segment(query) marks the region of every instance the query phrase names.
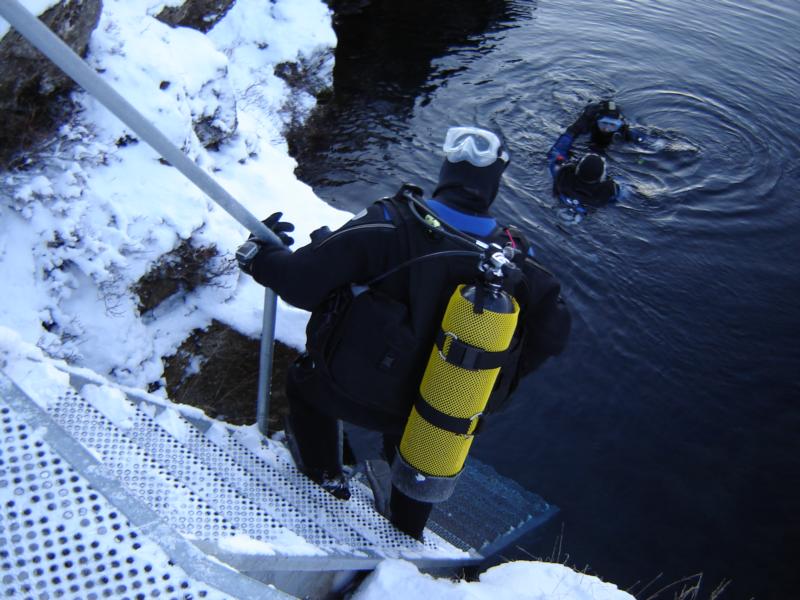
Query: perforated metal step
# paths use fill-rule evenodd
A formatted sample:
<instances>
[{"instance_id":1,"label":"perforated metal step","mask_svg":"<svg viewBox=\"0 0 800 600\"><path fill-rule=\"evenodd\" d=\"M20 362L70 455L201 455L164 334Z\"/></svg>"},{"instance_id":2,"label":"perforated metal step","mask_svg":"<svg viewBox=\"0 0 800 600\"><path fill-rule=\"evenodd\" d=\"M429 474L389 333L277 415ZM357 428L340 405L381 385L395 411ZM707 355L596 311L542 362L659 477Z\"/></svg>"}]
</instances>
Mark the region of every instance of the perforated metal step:
<instances>
[{"instance_id":1,"label":"perforated metal step","mask_svg":"<svg viewBox=\"0 0 800 600\"><path fill-rule=\"evenodd\" d=\"M222 444L213 441L175 413L165 420L181 439L159 425L159 415L148 414L143 406L132 405L127 412L131 425L124 427L117 426L77 393L66 392L47 408L55 421L92 452L139 498L181 533L207 541L216 541L234 535L245 535L254 540L269 543L276 542L276 552L281 555L281 545L301 546L307 541L306 553L356 556L401 556L405 550L418 555L428 549L440 554L462 555L460 551L437 536L429 536L425 546L397 531L373 509L369 490L357 483L352 487L353 497L346 503L333 498L295 469L283 448L271 441L269 449L247 449L236 437L228 436Z\"/></svg>"},{"instance_id":2,"label":"perforated metal step","mask_svg":"<svg viewBox=\"0 0 800 600\"><path fill-rule=\"evenodd\" d=\"M526 490L513 481L501 476L489 466L472 458L464 470L453 494L448 501L434 507L428 527L458 547L472 549L482 556L490 557L521 537L544 526L558 513L558 509L539 496Z\"/></svg>"},{"instance_id":3,"label":"perforated metal step","mask_svg":"<svg viewBox=\"0 0 800 600\"><path fill-rule=\"evenodd\" d=\"M478 462L471 459L453 498L434 509L423 544L401 533L374 510L371 490L358 476L351 481L352 498L347 501L339 501L304 476L295 467L285 446L242 428L230 428L192 412L186 419L174 407L135 395L127 397L98 378L91 381L73 376L72 385L49 388L44 399L37 394L38 406L0 372L0 391L8 403L5 415L42 429L56 452L94 485L94 496L107 498L108 508L130 527L161 528L156 538L174 563L174 549L184 547L183 553L192 560L213 556L236 569L226 575L234 580L270 582L291 593L306 597L330 588L357 570L370 569L386 557L405 558L426 569L445 569L477 563L517 537L541 525L556 509ZM15 522L26 516L12 510L5 519ZM7 497L10 490L0 487L0 501Z\"/></svg>"},{"instance_id":4,"label":"perforated metal step","mask_svg":"<svg viewBox=\"0 0 800 600\"><path fill-rule=\"evenodd\" d=\"M176 536L157 525L138 526L131 523L116 504L122 501L119 492L111 500L100 492L44 439L50 432L44 427L33 427L9 406L7 387L0 401L0 427L2 438L0 457L0 590L4 598L82 598L88 600L107 598L128 598L138 600L149 598L218 599L241 598L289 598L276 590L242 577L232 579L227 569L208 562ZM171 556L160 545L171 541ZM71 458L79 460L78 448Z\"/></svg>"}]
</instances>

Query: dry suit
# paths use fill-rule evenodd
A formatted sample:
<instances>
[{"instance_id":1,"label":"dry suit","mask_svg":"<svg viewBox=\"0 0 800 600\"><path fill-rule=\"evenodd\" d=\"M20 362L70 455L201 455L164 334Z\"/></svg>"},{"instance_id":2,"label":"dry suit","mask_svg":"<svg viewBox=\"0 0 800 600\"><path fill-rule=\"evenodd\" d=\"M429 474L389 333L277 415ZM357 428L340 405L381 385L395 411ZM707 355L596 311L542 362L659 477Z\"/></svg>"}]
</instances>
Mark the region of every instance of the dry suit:
<instances>
[{"instance_id":1,"label":"dry suit","mask_svg":"<svg viewBox=\"0 0 800 600\"><path fill-rule=\"evenodd\" d=\"M256 281L271 288L288 303L312 312L307 331L308 351L293 364L287 376L287 394L290 405L289 423L296 441L305 472L316 479L334 478L341 473L341 420L384 433L389 462L418 391L420 380L449 298L457 284L476 281L478 258L474 250L425 228L419 217L435 217L478 239L517 246L521 279L506 286L521 306L520 325L487 407L488 414L504 406L520 379L564 348L570 329L570 314L560 295L560 285L554 276L533 258L533 249L517 230L499 225L487 210L497 191L496 183L476 195L479 183L466 189L458 184L449 185L444 172L434 199L414 205L408 188L392 198L380 199L336 231L319 230L313 234L311 243L293 252L279 246L265 246L254 260L251 271ZM394 490L392 496L392 520L400 529L419 537L432 505L418 502ZM447 170L459 182L469 177L452 164Z\"/></svg>"},{"instance_id":2,"label":"dry suit","mask_svg":"<svg viewBox=\"0 0 800 600\"><path fill-rule=\"evenodd\" d=\"M575 136L568 130L559 137L549 151L547 156L549 172L553 178L553 193L564 203L580 213L586 213L586 207L596 208L620 200L622 193L622 188L610 177L606 177L603 173L602 177L588 179L581 176L578 162L571 160L570 152Z\"/></svg>"}]
</instances>

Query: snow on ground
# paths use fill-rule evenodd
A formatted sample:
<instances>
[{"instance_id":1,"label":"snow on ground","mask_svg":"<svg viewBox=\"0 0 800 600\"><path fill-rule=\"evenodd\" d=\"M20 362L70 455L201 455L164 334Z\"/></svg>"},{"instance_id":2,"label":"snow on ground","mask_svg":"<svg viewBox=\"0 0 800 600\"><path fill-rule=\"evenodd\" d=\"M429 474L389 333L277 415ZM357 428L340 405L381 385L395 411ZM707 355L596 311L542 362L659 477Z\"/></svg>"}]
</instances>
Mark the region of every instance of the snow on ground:
<instances>
[{"instance_id":1,"label":"snow on ground","mask_svg":"<svg viewBox=\"0 0 800 600\"><path fill-rule=\"evenodd\" d=\"M26 381L26 391L43 406L70 386L66 371L79 372L94 383L83 385L80 394L123 427L131 420L117 385L140 393L163 376L162 358L174 352L190 331L217 319L252 337L260 334L263 290L236 269L228 269L214 282L142 316L132 287L160 257L190 237L199 245L215 245L228 261L248 233L141 142L95 100L79 90L73 94L79 113L23 167L0 175L0 367L17 381ZM114 87L260 219L280 209L297 227L295 242L302 246L316 227L342 225L350 216L327 205L294 176L295 161L289 156L283 133L290 90L274 73L276 63L301 59L320 68L323 77L331 78L334 37L328 9L321 0L240 0L208 35L187 28L172 28L153 18L166 3L162 0L105 0L100 22L91 39L87 61ZM521 562L494 567L474 583L442 581L420 574L410 562L384 561L356 597L361 598L566 598L602 600L628 600L632 597L612 586L559 565ZM279 302L276 337L299 348L303 344L306 313ZM286 539L264 548L247 540L230 540L231 548L256 553L297 550L298 540ZM212 152L203 147L196 125L201 120L231 137ZM183 434L176 412L169 408L159 415L160 425L178 437ZM38 14L55 4L55 0L23 0L24 5ZM295 99L295 113L311 109L314 98L305 94ZM9 27L0 19L0 38Z\"/></svg>"},{"instance_id":2,"label":"snow on ground","mask_svg":"<svg viewBox=\"0 0 800 600\"><path fill-rule=\"evenodd\" d=\"M411 598L435 598L439 600L635 600L633 596L618 589L615 585L601 581L596 577L578 573L561 564L521 561L506 563L489 569L481 574L477 582L456 581L435 578L421 573L414 565L405 561L392 559L382 562L372 574L368 577L354 596L352 600L405 600Z\"/></svg>"},{"instance_id":3,"label":"snow on ground","mask_svg":"<svg viewBox=\"0 0 800 600\"><path fill-rule=\"evenodd\" d=\"M314 556L326 556L325 552L290 531L286 530L280 533L280 538L268 543L253 539L246 535L238 534L220 540L219 547L223 550L243 554L264 555L269 556L280 552L285 555Z\"/></svg>"}]
</instances>

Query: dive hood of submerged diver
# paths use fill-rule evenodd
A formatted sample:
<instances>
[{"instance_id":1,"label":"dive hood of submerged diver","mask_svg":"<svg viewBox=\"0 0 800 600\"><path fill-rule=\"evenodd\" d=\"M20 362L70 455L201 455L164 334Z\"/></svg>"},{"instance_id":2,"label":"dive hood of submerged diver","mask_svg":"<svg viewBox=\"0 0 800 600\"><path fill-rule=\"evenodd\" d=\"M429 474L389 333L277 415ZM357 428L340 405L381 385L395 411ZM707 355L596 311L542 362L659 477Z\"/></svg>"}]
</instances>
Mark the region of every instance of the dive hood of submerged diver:
<instances>
[{"instance_id":1,"label":"dive hood of submerged diver","mask_svg":"<svg viewBox=\"0 0 800 600\"><path fill-rule=\"evenodd\" d=\"M597 154L591 153L584 156L578 163L576 170L576 174L579 179L587 183L596 183L603 182L606 178L606 165L604 159Z\"/></svg>"},{"instance_id":2,"label":"dive hood of submerged diver","mask_svg":"<svg viewBox=\"0 0 800 600\"><path fill-rule=\"evenodd\" d=\"M555 192L563 197L571 198L590 206L600 206L610 201L616 195L617 185L606 175L606 164L604 159L599 155L591 153L584 156L577 165L571 164L564 166L558 173L554 185Z\"/></svg>"},{"instance_id":3,"label":"dive hood of submerged diver","mask_svg":"<svg viewBox=\"0 0 800 600\"><path fill-rule=\"evenodd\" d=\"M443 147L445 158L441 167L437 186L433 193L433 197L457 209L475 214L485 214L497 195L502 176L509 163L509 154L501 139L491 131L472 127L453 127L448 130Z\"/></svg>"}]
</instances>

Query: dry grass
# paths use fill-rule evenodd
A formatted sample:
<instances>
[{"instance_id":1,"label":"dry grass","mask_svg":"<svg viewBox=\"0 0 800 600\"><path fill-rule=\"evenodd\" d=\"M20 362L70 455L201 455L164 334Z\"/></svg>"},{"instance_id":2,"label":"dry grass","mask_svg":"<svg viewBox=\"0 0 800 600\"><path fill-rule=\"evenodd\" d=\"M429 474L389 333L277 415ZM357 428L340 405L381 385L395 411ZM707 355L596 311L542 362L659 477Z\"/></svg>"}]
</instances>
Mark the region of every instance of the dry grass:
<instances>
[{"instance_id":1,"label":"dry grass","mask_svg":"<svg viewBox=\"0 0 800 600\"><path fill-rule=\"evenodd\" d=\"M723 580L706 596L703 589L704 579L703 572L687 576L662 586L663 573L659 574L638 590L640 582L636 583L624 590L639 600L724 600L724 593L733 580ZM570 563L570 554L564 550L564 524L562 523L560 532L556 537L549 555L544 557L536 557L520 546L515 547L533 560L562 564L569 567L578 572L592 575L588 564L582 568ZM653 590L657 585L661 586Z\"/></svg>"},{"instance_id":2,"label":"dry grass","mask_svg":"<svg viewBox=\"0 0 800 600\"><path fill-rule=\"evenodd\" d=\"M703 582L703 572L685 577L665 585L653 592L647 595L647 590L659 582L664 574L659 574L639 591L635 593L630 588L629 592L641 600L701 600L701 590ZM732 580L723 580L713 589L708 597L708 600L719 600Z\"/></svg>"}]
</instances>

